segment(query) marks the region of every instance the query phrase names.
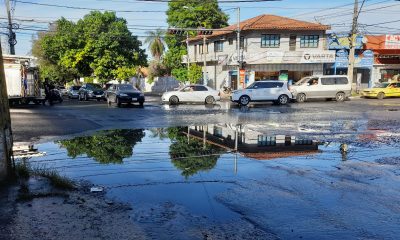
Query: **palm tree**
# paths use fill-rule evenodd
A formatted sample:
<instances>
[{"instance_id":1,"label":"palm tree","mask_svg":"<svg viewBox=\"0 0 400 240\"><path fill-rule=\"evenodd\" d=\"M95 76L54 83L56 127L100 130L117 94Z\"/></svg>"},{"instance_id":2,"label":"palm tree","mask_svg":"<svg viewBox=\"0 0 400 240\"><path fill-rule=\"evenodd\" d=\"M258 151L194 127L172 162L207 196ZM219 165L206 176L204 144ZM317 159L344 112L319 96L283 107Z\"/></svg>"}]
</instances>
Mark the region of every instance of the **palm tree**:
<instances>
[{"instance_id":1,"label":"palm tree","mask_svg":"<svg viewBox=\"0 0 400 240\"><path fill-rule=\"evenodd\" d=\"M159 61L164 52L165 48L165 43L163 39L163 37L165 33L162 29L158 29L154 31L147 31L146 34L147 36L144 42L145 44L149 44L149 49L151 54L154 58L155 60Z\"/></svg>"}]
</instances>

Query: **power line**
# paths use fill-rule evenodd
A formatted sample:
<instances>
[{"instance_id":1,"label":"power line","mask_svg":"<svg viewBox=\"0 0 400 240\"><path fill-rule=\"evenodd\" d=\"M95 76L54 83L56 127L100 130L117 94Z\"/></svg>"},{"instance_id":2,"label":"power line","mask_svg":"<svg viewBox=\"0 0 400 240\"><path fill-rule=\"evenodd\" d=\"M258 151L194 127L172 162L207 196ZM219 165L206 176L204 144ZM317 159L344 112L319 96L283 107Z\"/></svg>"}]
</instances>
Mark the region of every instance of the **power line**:
<instances>
[{"instance_id":1,"label":"power line","mask_svg":"<svg viewBox=\"0 0 400 240\"><path fill-rule=\"evenodd\" d=\"M64 8L80 10L102 11L108 11L126 13L154 13L156 12L165 13L165 11L157 10L116 10L100 8L90 8L73 6L63 5L49 4L32 2L24 1L18 1L18 3L26 4L43 6L50 7Z\"/></svg>"}]
</instances>

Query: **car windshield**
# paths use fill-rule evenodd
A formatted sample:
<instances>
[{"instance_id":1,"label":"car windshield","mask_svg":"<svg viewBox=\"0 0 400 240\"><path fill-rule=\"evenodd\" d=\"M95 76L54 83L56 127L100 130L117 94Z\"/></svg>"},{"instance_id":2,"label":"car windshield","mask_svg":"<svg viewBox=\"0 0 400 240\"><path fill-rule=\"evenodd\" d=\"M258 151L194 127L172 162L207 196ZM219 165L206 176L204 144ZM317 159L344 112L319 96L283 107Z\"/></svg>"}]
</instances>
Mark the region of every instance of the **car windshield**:
<instances>
[{"instance_id":1,"label":"car windshield","mask_svg":"<svg viewBox=\"0 0 400 240\"><path fill-rule=\"evenodd\" d=\"M389 83L376 83L374 87L375 88L384 88L388 87Z\"/></svg>"},{"instance_id":2,"label":"car windshield","mask_svg":"<svg viewBox=\"0 0 400 240\"><path fill-rule=\"evenodd\" d=\"M133 85L126 84L122 85L120 85L119 84L118 89L124 91L131 90L135 90L137 89L132 86Z\"/></svg>"},{"instance_id":3,"label":"car windshield","mask_svg":"<svg viewBox=\"0 0 400 240\"><path fill-rule=\"evenodd\" d=\"M90 87L88 88L98 89L102 89L102 87L98 84L91 84L86 86Z\"/></svg>"},{"instance_id":4,"label":"car windshield","mask_svg":"<svg viewBox=\"0 0 400 240\"><path fill-rule=\"evenodd\" d=\"M73 86L72 85L71 90L79 90L80 88L80 86Z\"/></svg>"},{"instance_id":5,"label":"car windshield","mask_svg":"<svg viewBox=\"0 0 400 240\"><path fill-rule=\"evenodd\" d=\"M299 86L303 84L311 79L310 77L305 77L295 83L294 84L294 85Z\"/></svg>"}]
</instances>

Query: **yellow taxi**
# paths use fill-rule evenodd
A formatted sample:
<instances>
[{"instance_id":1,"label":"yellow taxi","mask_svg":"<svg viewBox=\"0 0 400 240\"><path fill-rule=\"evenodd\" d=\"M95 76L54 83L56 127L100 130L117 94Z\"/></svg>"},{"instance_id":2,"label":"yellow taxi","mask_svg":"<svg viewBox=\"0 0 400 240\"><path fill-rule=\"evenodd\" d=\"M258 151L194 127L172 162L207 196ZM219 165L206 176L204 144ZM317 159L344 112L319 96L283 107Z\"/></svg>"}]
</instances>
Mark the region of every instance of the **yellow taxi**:
<instances>
[{"instance_id":1,"label":"yellow taxi","mask_svg":"<svg viewBox=\"0 0 400 240\"><path fill-rule=\"evenodd\" d=\"M382 99L388 97L400 97L400 82L387 82L383 83L379 83L372 88L364 89L361 94L362 97L369 98L373 98Z\"/></svg>"}]
</instances>

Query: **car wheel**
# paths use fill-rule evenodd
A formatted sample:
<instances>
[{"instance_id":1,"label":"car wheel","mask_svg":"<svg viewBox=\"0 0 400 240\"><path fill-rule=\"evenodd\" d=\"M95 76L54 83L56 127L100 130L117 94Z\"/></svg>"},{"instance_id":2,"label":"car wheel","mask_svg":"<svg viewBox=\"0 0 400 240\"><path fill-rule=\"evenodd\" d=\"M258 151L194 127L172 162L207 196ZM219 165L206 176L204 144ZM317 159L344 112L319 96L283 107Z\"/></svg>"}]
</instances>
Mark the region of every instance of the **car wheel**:
<instances>
[{"instance_id":1,"label":"car wheel","mask_svg":"<svg viewBox=\"0 0 400 240\"><path fill-rule=\"evenodd\" d=\"M248 96L241 96L239 99L239 104L242 106L247 106L250 102L250 97Z\"/></svg>"},{"instance_id":2,"label":"car wheel","mask_svg":"<svg viewBox=\"0 0 400 240\"><path fill-rule=\"evenodd\" d=\"M118 107L121 107L122 106L121 102L117 96L116 101L116 103Z\"/></svg>"},{"instance_id":3,"label":"car wheel","mask_svg":"<svg viewBox=\"0 0 400 240\"><path fill-rule=\"evenodd\" d=\"M301 93L296 96L296 101L300 103L302 103L306 101L306 95L303 93Z\"/></svg>"},{"instance_id":4,"label":"car wheel","mask_svg":"<svg viewBox=\"0 0 400 240\"><path fill-rule=\"evenodd\" d=\"M171 96L169 100L169 102L171 105L175 105L179 103L179 98L176 96Z\"/></svg>"},{"instance_id":5,"label":"car wheel","mask_svg":"<svg viewBox=\"0 0 400 240\"><path fill-rule=\"evenodd\" d=\"M385 98L385 94L382 92L380 92L379 94L378 92L377 99L381 100Z\"/></svg>"},{"instance_id":6,"label":"car wheel","mask_svg":"<svg viewBox=\"0 0 400 240\"><path fill-rule=\"evenodd\" d=\"M278 103L281 105L286 105L289 101L289 97L286 95L280 95L278 99Z\"/></svg>"},{"instance_id":7,"label":"car wheel","mask_svg":"<svg viewBox=\"0 0 400 240\"><path fill-rule=\"evenodd\" d=\"M340 93L337 93L335 98L337 102L341 102L345 101L345 94L342 92L338 92Z\"/></svg>"},{"instance_id":8,"label":"car wheel","mask_svg":"<svg viewBox=\"0 0 400 240\"><path fill-rule=\"evenodd\" d=\"M213 96L208 96L207 98L206 96L205 103L211 105L209 104L214 104L215 102L215 100Z\"/></svg>"}]
</instances>

